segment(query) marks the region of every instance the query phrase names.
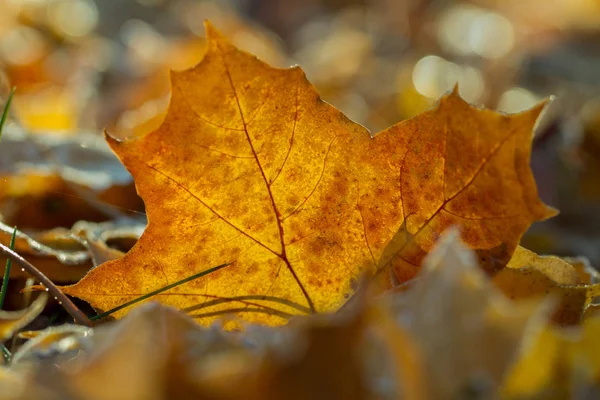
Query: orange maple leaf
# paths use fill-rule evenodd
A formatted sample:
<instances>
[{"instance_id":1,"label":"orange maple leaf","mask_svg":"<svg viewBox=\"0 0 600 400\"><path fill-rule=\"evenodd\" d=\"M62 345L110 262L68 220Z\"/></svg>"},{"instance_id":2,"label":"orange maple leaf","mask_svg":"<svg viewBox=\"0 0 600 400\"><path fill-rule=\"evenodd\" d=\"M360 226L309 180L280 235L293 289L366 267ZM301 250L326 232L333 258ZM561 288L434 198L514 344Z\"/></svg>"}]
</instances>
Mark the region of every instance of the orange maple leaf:
<instances>
[{"instance_id":1,"label":"orange maple leaf","mask_svg":"<svg viewBox=\"0 0 600 400\"><path fill-rule=\"evenodd\" d=\"M84 299L104 311L215 265L233 263L228 267L159 295L157 300L186 310L206 324L225 313L268 324L281 324L292 315L335 310L353 293L360 274L374 275L385 248L403 224L412 239L394 250L396 274L403 281L417 274L422 257L445 227L462 224L464 242L481 251L502 249L509 257L529 225L554 213L539 200L529 165L532 128L544 104L518 115L508 116L468 106L455 92L442 98L437 108L390 128L374 136L321 99L300 68L275 69L233 46L207 23L208 49L203 61L190 70L172 73L172 99L162 127L142 137L121 141L106 137L111 147L132 174L147 208L148 227L133 249L121 259L101 264L75 285L62 289L68 294ZM415 244L424 254L405 251Z\"/></svg>"}]
</instances>

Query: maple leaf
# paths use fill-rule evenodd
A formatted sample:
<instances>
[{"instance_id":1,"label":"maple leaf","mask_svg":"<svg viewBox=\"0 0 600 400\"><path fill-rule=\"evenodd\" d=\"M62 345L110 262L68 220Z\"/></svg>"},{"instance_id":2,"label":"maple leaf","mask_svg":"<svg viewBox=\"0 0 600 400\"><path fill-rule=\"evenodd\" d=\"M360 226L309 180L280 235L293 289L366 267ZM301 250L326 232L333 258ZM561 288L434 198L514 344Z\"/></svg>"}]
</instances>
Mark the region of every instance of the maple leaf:
<instances>
[{"instance_id":1,"label":"maple leaf","mask_svg":"<svg viewBox=\"0 0 600 400\"><path fill-rule=\"evenodd\" d=\"M539 200L529 163L532 129L545 103L521 114L509 116L469 106L454 92L442 98L436 108L394 126L372 137L366 129L347 119L340 111L323 102L300 68L275 69L233 46L207 23L208 49L203 60L191 70L172 73L172 99L162 127L141 137L120 141L107 137L108 143L135 178L137 190L146 203L148 227L138 242L123 258L100 265L75 285L62 288L67 293L86 300L98 309L108 310L158 288L225 262L233 263L229 267L173 289L158 297L160 301L184 309L206 324L225 313L268 324L282 324L292 315L335 310L353 293L360 274L374 275L384 250L402 225L413 239L394 250L394 272L401 282L418 274L422 258L445 228L458 223L463 227L463 240L471 247L507 260L530 223L555 214Z\"/></svg>"}]
</instances>

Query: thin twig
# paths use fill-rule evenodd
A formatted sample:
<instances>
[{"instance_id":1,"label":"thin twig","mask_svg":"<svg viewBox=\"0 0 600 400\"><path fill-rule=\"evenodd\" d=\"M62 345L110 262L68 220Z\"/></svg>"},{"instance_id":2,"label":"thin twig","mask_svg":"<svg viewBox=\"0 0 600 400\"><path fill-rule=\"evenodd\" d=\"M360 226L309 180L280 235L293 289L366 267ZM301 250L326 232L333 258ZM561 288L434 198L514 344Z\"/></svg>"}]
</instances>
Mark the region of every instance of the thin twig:
<instances>
[{"instance_id":1,"label":"thin twig","mask_svg":"<svg viewBox=\"0 0 600 400\"><path fill-rule=\"evenodd\" d=\"M27 272L41 282L46 288L59 302L74 319L79 324L87 326L93 326L93 324L87 317L55 284L40 271L18 254L5 245L0 243L0 252L17 263Z\"/></svg>"}]
</instances>

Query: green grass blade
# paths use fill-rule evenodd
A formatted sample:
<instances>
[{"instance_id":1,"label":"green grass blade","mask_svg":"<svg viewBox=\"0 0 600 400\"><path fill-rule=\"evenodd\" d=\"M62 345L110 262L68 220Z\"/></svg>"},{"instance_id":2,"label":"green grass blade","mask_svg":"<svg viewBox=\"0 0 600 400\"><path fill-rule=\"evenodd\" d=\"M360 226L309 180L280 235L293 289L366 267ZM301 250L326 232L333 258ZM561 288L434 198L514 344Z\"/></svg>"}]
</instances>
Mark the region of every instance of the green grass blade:
<instances>
[{"instance_id":1,"label":"green grass blade","mask_svg":"<svg viewBox=\"0 0 600 400\"><path fill-rule=\"evenodd\" d=\"M3 307L7 291L8 282L10 277L10 272L12 264L12 260L9 258L7 258L4 275L2 285L0 291L0 311ZM15 225L11 239L10 246L10 250L14 250L15 241L17 229Z\"/></svg>"},{"instance_id":2,"label":"green grass blade","mask_svg":"<svg viewBox=\"0 0 600 400\"><path fill-rule=\"evenodd\" d=\"M0 309L2 309L5 300L12 261L9 257L7 260L1 288L0 289ZM0 140L2 135L4 125L8 117L9 110L12 102L13 96L15 92L15 88L13 88L10 93L7 100L0 118ZM0 346L3 356L7 362L11 359L11 352L3 345ZM15 226L11 240L10 245L10 249L14 251L14 245L16 234L16 226Z\"/></svg>"},{"instance_id":3,"label":"green grass blade","mask_svg":"<svg viewBox=\"0 0 600 400\"><path fill-rule=\"evenodd\" d=\"M156 295L180 285L204 276L228 266L232 264L227 263L209 269L186 278L149 293L124 304L90 318L93 321L104 318L115 312L125 308Z\"/></svg>"},{"instance_id":4,"label":"green grass blade","mask_svg":"<svg viewBox=\"0 0 600 400\"><path fill-rule=\"evenodd\" d=\"M7 347L3 345L1 346L0 346L2 350L2 353L6 361L9 362L12 356L11 352L6 348Z\"/></svg>"},{"instance_id":5,"label":"green grass blade","mask_svg":"<svg viewBox=\"0 0 600 400\"><path fill-rule=\"evenodd\" d=\"M5 123L8 116L8 113L12 102L13 96L15 92L16 88L13 88L10 93L9 95L3 111L2 115L0 119L0 139L1 139L3 128Z\"/></svg>"}]
</instances>

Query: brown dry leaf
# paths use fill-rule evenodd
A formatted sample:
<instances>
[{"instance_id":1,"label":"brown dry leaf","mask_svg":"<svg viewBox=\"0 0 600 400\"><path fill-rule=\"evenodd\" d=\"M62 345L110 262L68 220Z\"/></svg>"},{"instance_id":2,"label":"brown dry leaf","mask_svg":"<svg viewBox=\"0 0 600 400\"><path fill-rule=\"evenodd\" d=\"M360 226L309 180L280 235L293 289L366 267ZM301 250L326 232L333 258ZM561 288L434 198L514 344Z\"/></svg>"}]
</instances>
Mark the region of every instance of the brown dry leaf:
<instances>
[{"instance_id":1,"label":"brown dry leaf","mask_svg":"<svg viewBox=\"0 0 600 400\"><path fill-rule=\"evenodd\" d=\"M18 394L22 391L22 387L23 387L25 383L23 377L7 368L0 366L0 386L3 389L0 393L0 400L14 400L18 398Z\"/></svg>"},{"instance_id":2,"label":"brown dry leaf","mask_svg":"<svg viewBox=\"0 0 600 400\"><path fill-rule=\"evenodd\" d=\"M50 174L33 170L14 175L0 175L4 184L0 193L0 212L5 223L24 229L30 229L43 230L58 227L70 227L76 222L81 220L95 222L106 221L112 217L124 215L128 212L137 212L141 207L132 185L113 185L102 191L95 191L88 187L65 179L61 176L56 174Z\"/></svg>"},{"instance_id":3,"label":"brown dry leaf","mask_svg":"<svg viewBox=\"0 0 600 400\"><path fill-rule=\"evenodd\" d=\"M76 138L58 137L50 132L35 135L14 124L6 125L0 152L0 175L5 182L0 191L0 209L5 223L16 225L21 229L46 229L60 226L69 227L78 220L98 221L121 217L144 210L142 201L136 194L132 179L130 175L112 153L104 140L89 132L82 132Z\"/></svg>"},{"instance_id":4,"label":"brown dry leaf","mask_svg":"<svg viewBox=\"0 0 600 400\"><path fill-rule=\"evenodd\" d=\"M366 321L364 312L356 315L344 316L346 318L335 318L329 315L313 317L309 320L303 320L301 325L292 328L305 331L303 341L283 359L267 360L262 373L264 376L265 398L274 399L286 398L291 399L368 399L369 389L363 372L364 366L363 356L369 347L365 339L365 327Z\"/></svg>"},{"instance_id":5,"label":"brown dry leaf","mask_svg":"<svg viewBox=\"0 0 600 400\"><path fill-rule=\"evenodd\" d=\"M240 338L260 350L253 354L248 352L216 350L210 362L204 361L192 377L194 385L206 398L236 399L241 397L251 399L391 399L403 398L412 399L425 399L426 385L424 372L419 353L410 337L390 316L389 309L372 304L358 304L355 309L347 310L341 315L322 315L296 319L285 328L265 328L259 331L259 343L266 343L265 349L253 342L251 332L242 333ZM232 379L241 384L232 386Z\"/></svg>"},{"instance_id":6,"label":"brown dry leaf","mask_svg":"<svg viewBox=\"0 0 600 400\"><path fill-rule=\"evenodd\" d=\"M106 215L80 197L71 184L58 175L33 172L24 172L23 174L6 176L1 176L3 184L0 194L0 211L6 224L22 228L39 229L43 230L58 227L69 227L79 220L102 221L107 219Z\"/></svg>"},{"instance_id":7,"label":"brown dry leaf","mask_svg":"<svg viewBox=\"0 0 600 400\"><path fill-rule=\"evenodd\" d=\"M511 299L522 299L548 295L552 295L560 302L552 319L562 325L580 324L584 312L594 298L600 294L600 284L593 281L593 275L585 272L585 268L581 264L574 266L564 260L554 256L540 256L526 249L519 247L507 267L497 273L493 278L493 282Z\"/></svg>"},{"instance_id":8,"label":"brown dry leaf","mask_svg":"<svg viewBox=\"0 0 600 400\"><path fill-rule=\"evenodd\" d=\"M19 399L33 398L42 400L73 398L85 400L124 399L161 399L163 364L159 362L162 352L161 346L156 344L156 334L146 322L134 317L119 324L99 332L104 339L92 347L87 343L88 351L68 359L57 359L57 354L51 354L45 358L53 363L20 363L15 366L20 369L28 367L33 371L28 375L30 385L26 385ZM94 332L90 339L94 339L97 332ZM60 365L60 368L55 368L53 364Z\"/></svg>"},{"instance_id":9,"label":"brown dry leaf","mask_svg":"<svg viewBox=\"0 0 600 400\"><path fill-rule=\"evenodd\" d=\"M77 281L93 266L89 261L89 255L83 246L70 236L70 230L60 228L34 234L27 234L18 230L16 234L14 250L23 256L54 282L64 282ZM9 246L12 237L13 227L0 223L0 243ZM10 278L29 277L28 273L19 268L12 268ZM0 263L6 263L6 257L0 256Z\"/></svg>"},{"instance_id":10,"label":"brown dry leaf","mask_svg":"<svg viewBox=\"0 0 600 400\"><path fill-rule=\"evenodd\" d=\"M76 325L65 324L57 327L52 327L39 331L25 331L18 334L18 338L25 338L30 339L14 353L11 359L11 363L13 366L19 363L31 361L38 362L46 357L51 356L55 357L59 354L64 354L69 353L67 357L72 358L76 352L83 348L82 340L92 334L92 330L87 327Z\"/></svg>"},{"instance_id":11,"label":"brown dry leaf","mask_svg":"<svg viewBox=\"0 0 600 400\"><path fill-rule=\"evenodd\" d=\"M119 242L119 247L126 251L137 241L145 226L144 221L130 220L122 220L117 222L94 223L82 221L75 224L71 229L59 228L38 232L25 233L18 230L16 236L15 251L23 256L53 281L65 283L75 282L82 278L92 267L98 265L99 261L105 261L122 255L121 251L109 247L108 243ZM0 222L0 242L8 246L10 242L14 228ZM11 272L11 278L30 277L28 273L18 268L13 268ZM5 263L6 258L0 255L0 264Z\"/></svg>"},{"instance_id":12,"label":"brown dry leaf","mask_svg":"<svg viewBox=\"0 0 600 400\"><path fill-rule=\"evenodd\" d=\"M197 389L195 383L214 372L212 367L217 367L220 360L240 361L239 357L227 357L236 354L251 354L234 343L241 341L224 337L224 333L213 329L203 329L192 320L176 310L153 303L140 307L121 321L94 329L81 346L83 350L76 358L58 360L54 354L49 358L61 368L54 369L44 364L37 364L35 381L50 392L60 394L64 397L90 400L127 399L175 399L224 398L228 397L202 397L203 392ZM226 361L226 370L256 370L258 356L241 365ZM234 386L228 379L229 390L237 388L237 398L251 398L252 391L237 379ZM41 396L34 398L47 399Z\"/></svg>"},{"instance_id":13,"label":"brown dry leaf","mask_svg":"<svg viewBox=\"0 0 600 400\"><path fill-rule=\"evenodd\" d=\"M426 258L422 273L404 293L393 294L393 312L398 323L410 333L423 353L426 364L427 382L436 382L429 386L432 397L438 399L477 398L492 398L499 389L505 375L518 355L522 343L543 326L548 316L550 303L537 301L525 302L511 302L500 293L478 267L473 253L460 242L457 230L445 234L434 251Z\"/></svg>"},{"instance_id":14,"label":"brown dry leaf","mask_svg":"<svg viewBox=\"0 0 600 400\"><path fill-rule=\"evenodd\" d=\"M442 98L436 108L373 136L322 100L299 68L275 69L233 46L208 24L208 49L203 61L191 70L172 73L172 100L162 127L142 137L119 142L108 137L111 147L135 178L137 188L147 207L149 225L135 247L121 259L101 265L65 292L90 302L97 309L108 310L148 292L225 262L233 264L211 275L177 287L159 296L159 301L182 308L196 307L198 320L205 325L225 313L268 324L283 324L290 315L335 310L352 294L360 274L374 275L383 251L403 223L412 240L394 250L393 265L397 279L403 283L419 271L422 258L430 250L440 233L451 225L462 225L464 241L492 265L509 259L523 232L533 223L556 213L539 200L529 164L532 130L545 102L524 113L510 116L471 107L454 92Z\"/></svg>"},{"instance_id":15,"label":"brown dry leaf","mask_svg":"<svg viewBox=\"0 0 600 400\"><path fill-rule=\"evenodd\" d=\"M600 304L590 304L586 309L584 313L583 318L584 321L590 318L599 317L600 315Z\"/></svg>"},{"instance_id":16,"label":"brown dry leaf","mask_svg":"<svg viewBox=\"0 0 600 400\"><path fill-rule=\"evenodd\" d=\"M356 309L347 311L342 315L322 315L297 319L285 327L252 326L244 332L225 332L218 326L203 328L179 311L151 302L138 308L121 320L91 329L84 328L50 329L44 331L29 345L15 354L14 370L31 372L25 376L32 387L27 387L21 398L51 399L58 398L73 398L89 400L128 399L287 399L302 398L329 399L344 398L393 400L398 398L425 399L423 372L419 354L412 340L390 316L389 308L371 304L362 304ZM46 362L30 362L40 358ZM80 351L73 355L72 348Z\"/></svg>"}]
</instances>

